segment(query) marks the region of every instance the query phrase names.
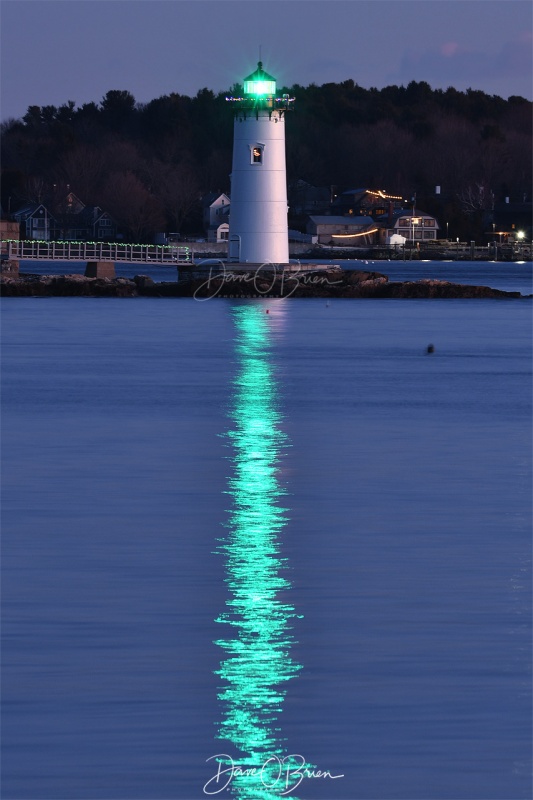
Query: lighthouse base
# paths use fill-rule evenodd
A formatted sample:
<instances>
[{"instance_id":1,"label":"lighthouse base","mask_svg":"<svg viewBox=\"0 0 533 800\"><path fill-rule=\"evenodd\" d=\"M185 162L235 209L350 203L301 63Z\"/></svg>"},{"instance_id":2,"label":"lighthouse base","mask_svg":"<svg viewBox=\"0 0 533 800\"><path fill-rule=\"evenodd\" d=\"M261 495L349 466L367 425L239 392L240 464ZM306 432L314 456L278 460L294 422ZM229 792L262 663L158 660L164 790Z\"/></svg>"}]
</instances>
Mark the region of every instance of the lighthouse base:
<instances>
[{"instance_id":1,"label":"lighthouse base","mask_svg":"<svg viewBox=\"0 0 533 800\"><path fill-rule=\"evenodd\" d=\"M210 274L215 275L221 275L233 273L268 274L274 273L283 274L325 271L340 267L338 264L326 263L301 263L297 260L286 263L244 262L234 262L220 258L208 258L187 264L179 264L178 271L181 279L187 279L191 276Z\"/></svg>"},{"instance_id":2,"label":"lighthouse base","mask_svg":"<svg viewBox=\"0 0 533 800\"><path fill-rule=\"evenodd\" d=\"M216 286L216 294L223 296L231 296L234 290L238 296L256 296L269 293L269 289L278 293L281 289L282 297L299 284L322 279L318 277L319 272L325 275L342 270L338 264L294 263L284 264L244 263L232 263L219 259L206 259L200 262L180 265L178 269L178 282L183 284L200 282L203 288Z\"/></svg>"},{"instance_id":3,"label":"lighthouse base","mask_svg":"<svg viewBox=\"0 0 533 800\"><path fill-rule=\"evenodd\" d=\"M199 264L193 264L179 268L179 283L183 285L184 291L190 291L193 297L203 300L216 297L237 298L257 298L276 297L287 298L293 296L313 296L320 286L321 291L328 288L332 290L341 283L343 273L339 265L309 264L270 265L245 263L229 264L213 259L210 264L207 260Z\"/></svg>"}]
</instances>

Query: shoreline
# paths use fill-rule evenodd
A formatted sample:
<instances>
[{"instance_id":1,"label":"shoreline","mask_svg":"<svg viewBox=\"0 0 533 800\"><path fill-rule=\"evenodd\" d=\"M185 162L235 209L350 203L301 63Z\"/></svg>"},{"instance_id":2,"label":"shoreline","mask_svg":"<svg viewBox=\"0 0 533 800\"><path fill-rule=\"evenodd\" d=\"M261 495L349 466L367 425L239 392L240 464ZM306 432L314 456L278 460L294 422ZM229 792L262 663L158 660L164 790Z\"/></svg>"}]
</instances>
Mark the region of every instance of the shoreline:
<instances>
[{"instance_id":1,"label":"shoreline","mask_svg":"<svg viewBox=\"0 0 533 800\"><path fill-rule=\"evenodd\" d=\"M417 262L422 261L492 261L504 263L532 262L532 247L526 244L519 247L507 244L477 245L465 242L449 242L437 241L432 244L424 241L418 246L371 245L366 247L345 245L341 247L337 245L299 243L289 241L289 257L291 261L306 260L320 260L393 261ZM190 247L195 260L206 259L228 260L227 248L217 243L200 243L184 241L183 243Z\"/></svg>"},{"instance_id":2,"label":"shoreline","mask_svg":"<svg viewBox=\"0 0 533 800\"><path fill-rule=\"evenodd\" d=\"M429 245L424 242L421 247L398 247L386 245L372 245L368 247L355 247L320 244L311 246L289 242L289 257L291 261L305 260L328 261L332 260L349 261L415 261L492 261L509 264L525 261L530 263L533 259L531 246L525 245L518 249L510 245L484 245L472 246L464 242L452 242ZM200 244L192 242L183 242L190 247L196 261L208 258L227 260L228 256L227 249L207 242Z\"/></svg>"}]
</instances>

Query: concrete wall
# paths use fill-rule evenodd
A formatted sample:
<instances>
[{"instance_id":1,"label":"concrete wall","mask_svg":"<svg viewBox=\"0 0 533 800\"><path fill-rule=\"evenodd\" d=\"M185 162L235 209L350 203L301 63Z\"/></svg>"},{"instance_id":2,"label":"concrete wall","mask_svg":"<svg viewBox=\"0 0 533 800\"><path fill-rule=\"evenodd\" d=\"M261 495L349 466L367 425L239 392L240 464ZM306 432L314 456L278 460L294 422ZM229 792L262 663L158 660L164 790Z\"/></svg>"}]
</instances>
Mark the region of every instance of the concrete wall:
<instances>
[{"instance_id":1,"label":"concrete wall","mask_svg":"<svg viewBox=\"0 0 533 800\"><path fill-rule=\"evenodd\" d=\"M203 243L187 242L182 243L190 248L194 258L202 258L204 254L215 254L223 258L227 258L228 246L228 242L207 242ZM289 242L289 257L297 257L309 251L314 246L310 243Z\"/></svg>"},{"instance_id":2,"label":"concrete wall","mask_svg":"<svg viewBox=\"0 0 533 800\"><path fill-rule=\"evenodd\" d=\"M0 234L2 239L20 239L20 227L19 223L14 221L8 220L0 220Z\"/></svg>"},{"instance_id":3,"label":"concrete wall","mask_svg":"<svg viewBox=\"0 0 533 800\"><path fill-rule=\"evenodd\" d=\"M0 244L1 266L1 273L7 273L18 274L19 268L19 260L8 260L8 245L6 240L20 240L20 223L9 220L0 220Z\"/></svg>"}]
</instances>

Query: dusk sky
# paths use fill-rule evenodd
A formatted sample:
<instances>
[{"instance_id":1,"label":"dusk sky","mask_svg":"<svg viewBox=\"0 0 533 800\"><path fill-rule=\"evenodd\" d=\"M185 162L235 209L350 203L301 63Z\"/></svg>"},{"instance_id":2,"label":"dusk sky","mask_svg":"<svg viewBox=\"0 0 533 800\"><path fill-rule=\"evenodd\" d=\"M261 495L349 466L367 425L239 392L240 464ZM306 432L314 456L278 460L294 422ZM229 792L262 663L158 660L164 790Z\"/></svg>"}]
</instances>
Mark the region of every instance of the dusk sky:
<instances>
[{"instance_id":1,"label":"dusk sky","mask_svg":"<svg viewBox=\"0 0 533 800\"><path fill-rule=\"evenodd\" d=\"M99 102L109 89L129 90L140 103L173 92L193 96L203 87L223 92L255 68L260 49L264 67L283 85L335 82L351 79L366 89L425 80L434 88L478 89L501 96L520 95L532 100L532 5L530 0L1 0L1 119L23 116L29 105L60 105L71 99L79 106L89 101Z\"/></svg>"}]
</instances>

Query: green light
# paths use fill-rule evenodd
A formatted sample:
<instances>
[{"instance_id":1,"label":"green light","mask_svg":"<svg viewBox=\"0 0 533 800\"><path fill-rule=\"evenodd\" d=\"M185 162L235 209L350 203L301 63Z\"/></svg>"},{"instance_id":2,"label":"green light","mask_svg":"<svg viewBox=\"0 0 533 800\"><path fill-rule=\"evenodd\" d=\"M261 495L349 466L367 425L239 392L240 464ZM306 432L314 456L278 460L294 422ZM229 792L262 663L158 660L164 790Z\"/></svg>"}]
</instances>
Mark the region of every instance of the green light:
<instances>
[{"instance_id":1,"label":"green light","mask_svg":"<svg viewBox=\"0 0 533 800\"><path fill-rule=\"evenodd\" d=\"M274 96L276 93L276 83L275 78L264 71L262 67L262 63L258 61L258 67L256 71L244 79L243 84L245 95L254 95L259 97L268 96Z\"/></svg>"},{"instance_id":2,"label":"green light","mask_svg":"<svg viewBox=\"0 0 533 800\"><path fill-rule=\"evenodd\" d=\"M289 442L281 429L282 416L279 409L274 371L270 359L269 324L261 305L238 305L233 310L237 334L236 349L239 361L231 412L232 425L227 435L231 443L233 468L228 493L232 499L227 535L219 546L226 559L226 582L229 590L226 609L216 621L229 627L226 637L215 642L226 652L217 673L224 682L218 694L224 714L218 726L218 738L231 742L239 753L233 760L243 773L246 769L261 768L270 757L285 757L278 719L282 711L286 682L297 676L302 667L291 658L293 619L297 616L287 597L292 585L282 574L287 565L280 554L279 536L288 522L287 509L281 505L286 494L278 482L279 461ZM262 779L256 774L234 775L230 789L242 800L265 800L279 797L285 774L278 784L279 764L273 761L265 768Z\"/></svg>"},{"instance_id":3,"label":"green light","mask_svg":"<svg viewBox=\"0 0 533 800\"><path fill-rule=\"evenodd\" d=\"M270 95L274 95L276 92L276 85L275 81L244 81L244 94L254 94L259 96Z\"/></svg>"}]
</instances>

